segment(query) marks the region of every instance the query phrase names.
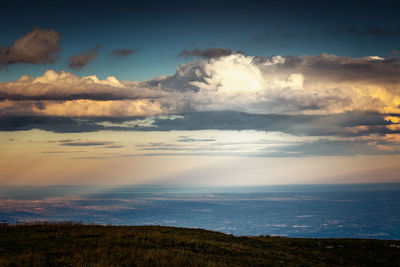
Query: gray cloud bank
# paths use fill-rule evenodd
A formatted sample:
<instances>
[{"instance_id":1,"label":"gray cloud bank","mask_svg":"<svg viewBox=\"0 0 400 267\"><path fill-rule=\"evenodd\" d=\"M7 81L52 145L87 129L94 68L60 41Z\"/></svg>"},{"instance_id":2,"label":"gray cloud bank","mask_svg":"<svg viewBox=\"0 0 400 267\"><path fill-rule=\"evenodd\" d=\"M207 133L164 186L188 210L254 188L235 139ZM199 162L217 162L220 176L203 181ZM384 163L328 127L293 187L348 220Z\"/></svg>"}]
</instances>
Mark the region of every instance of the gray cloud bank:
<instances>
[{"instance_id":1,"label":"gray cloud bank","mask_svg":"<svg viewBox=\"0 0 400 267\"><path fill-rule=\"evenodd\" d=\"M131 117L89 117L81 118L43 116L39 117L6 117L0 118L0 131L8 131L38 129L60 133L89 132L109 130L116 131L193 131L203 130L238 131L254 130L268 132L277 132L290 135L285 139L271 143L267 140L258 140L256 144L260 149L245 153L240 149L243 144L236 142L225 144L214 138L191 138L184 136L179 136L175 143L149 143L137 148L145 155L203 155L273 157L329 156L338 155L344 156L359 155L385 155L400 154L400 141L398 137L400 129L390 130L387 126L394 125L381 114L377 113L349 113L322 115L249 114L231 111L208 111L187 113L177 116ZM79 147L95 147L118 148L113 142L106 141L60 140L56 141L62 146ZM297 141L291 140L289 136L297 136L302 138ZM251 140L246 140L246 144L252 145Z\"/></svg>"},{"instance_id":2,"label":"gray cloud bank","mask_svg":"<svg viewBox=\"0 0 400 267\"><path fill-rule=\"evenodd\" d=\"M128 131L161 131L184 130L248 130L271 131L282 132L295 135L320 136L340 136L347 137L377 134L399 133L400 130L390 130L386 126L393 125L391 121L385 120L384 115L377 113L356 112L325 115L293 115L271 114L253 114L231 111L208 111L206 112L198 112L184 113L178 116L167 116L163 115L150 117L78 117L80 118L57 116L14 116L0 117L0 130L5 131L39 129L61 133L70 132L87 132L103 130ZM391 114L399 116L399 114Z\"/></svg>"}]
</instances>

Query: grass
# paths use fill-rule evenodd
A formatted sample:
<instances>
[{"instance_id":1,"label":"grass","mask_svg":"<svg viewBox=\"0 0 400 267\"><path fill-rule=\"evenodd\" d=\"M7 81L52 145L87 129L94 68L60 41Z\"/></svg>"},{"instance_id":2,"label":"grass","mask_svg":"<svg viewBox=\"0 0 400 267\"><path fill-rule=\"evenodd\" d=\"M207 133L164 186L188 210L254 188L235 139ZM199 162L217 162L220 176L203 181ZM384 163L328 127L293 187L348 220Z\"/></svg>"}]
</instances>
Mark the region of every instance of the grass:
<instances>
[{"instance_id":1,"label":"grass","mask_svg":"<svg viewBox=\"0 0 400 267\"><path fill-rule=\"evenodd\" d=\"M180 266L400 266L400 241L363 239L308 239L261 236L255 237L239 237L207 230L154 226L110 226L88 225L68 223L46 223L27 225L6 225L0 226L0 266Z\"/></svg>"}]
</instances>

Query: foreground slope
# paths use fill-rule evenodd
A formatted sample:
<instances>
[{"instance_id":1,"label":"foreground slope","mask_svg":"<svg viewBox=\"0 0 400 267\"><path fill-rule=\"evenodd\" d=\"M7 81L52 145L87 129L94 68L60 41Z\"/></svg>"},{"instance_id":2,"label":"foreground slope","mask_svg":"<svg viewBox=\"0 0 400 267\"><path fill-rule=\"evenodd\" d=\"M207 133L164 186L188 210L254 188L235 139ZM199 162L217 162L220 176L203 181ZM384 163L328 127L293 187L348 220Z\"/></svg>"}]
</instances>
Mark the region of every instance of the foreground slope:
<instances>
[{"instance_id":1,"label":"foreground slope","mask_svg":"<svg viewBox=\"0 0 400 267\"><path fill-rule=\"evenodd\" d=\"M295 266L400 266L400 241L351 239L310 239L271 237L238 237L221 233L204 230L155 226L106 226L71 224L56 224L0 226L0 266L252 266L256 265Z\"/></svg>"}]
</instances>

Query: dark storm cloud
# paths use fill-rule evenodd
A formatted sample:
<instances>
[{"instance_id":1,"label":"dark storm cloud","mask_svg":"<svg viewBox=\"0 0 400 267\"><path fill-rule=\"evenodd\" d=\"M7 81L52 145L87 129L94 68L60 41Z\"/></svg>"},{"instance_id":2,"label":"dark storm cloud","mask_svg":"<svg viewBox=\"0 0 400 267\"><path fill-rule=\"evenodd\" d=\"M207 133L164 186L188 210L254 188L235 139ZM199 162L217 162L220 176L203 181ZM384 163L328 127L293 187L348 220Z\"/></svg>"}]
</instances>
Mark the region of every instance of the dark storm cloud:
<instances>
[{"instance_id":1,"label":"dark storm cloud","mask_svg":"<svg viewBox=\"0 0 400 267\"><path fill-rule=\"evenodd\" d=\"M96 124L89 120L66 117L44 116L18 116L4 117L0 116L0 131L21 131L26 130L37 129L59 133L89 132L99 131L105 129L105 127L100 125Z\"/></svg>"},{"instance_id":2,"label":"dark storm cloud","mask_svg":"<svg viewBox=\"0 0 400 267\"><path fill-rule=\"evenodd\" d=\"M132 100L147 99L147 98L151 99L155 99L157 97L149 97L137 95L136 97L135 95L117 94L120 92L110 93L82 93L76 94L70 93L72 94L56 95L43 95L27 96L15 94L9 94L0 91L0 101L8 100L19 101L58 101L81 100L91 100L104 101L127 100Z\"/></svg>"},{"instance_id":3,"label":"dark storm cloud","mask_svg":"<svg viewBox=\"0 0 400 267\"><path fill-rule=\"evenodd\" d=\"M156 119L155 124L158 130L204 130L208 129L217 130L248 130L271 131L278 131L290 134L298 135L319 136L328 136L332 135L339 136L351 136L368 135L372 133L384 134L394 132L384 128L391 123L384 120L383 115L376 113L350 113L327 115L291 115L269 114L264 115L227 111L222 111L218 112L197 112L184 114L183 117L172 120ZM349 132L345 127L355 127L358 126L368 126L367 130L356 132Z\"/></svg>"},{"instance_id":4,"label":"dark storm cloud","mask_svg":"<svg viewBox=\"0 0 400 267\"><path fill-rule=\"evenodd\" d=\"M59 45L59 41L61 37L61 34L52 29L48 30L37 27L36 28L17 39L11 47L4 48L0 46L0 66L5 65L21 63L38 64L43 63L54 63L58 58L58 54L61 49Z\"/></svg>"},{"instance_id":5,"label":"dark storm cloud","mask_svg":"<svg viewBox=\"0 0 400 267\"><path fill-rule=\"evenodd\" d=\"M154 117L151 125L139 125L131 122L144 120L146 117L97 117L77 118L55 117L0 117L0 131L9 131L38 129L60 133L79 132L88 132L104 130L113 131L170 131L225 130L234 131L253 130L269 132L279 132L297 136L312 138L301 141L274 141L272 147L270 140L257 140L256 143L248 141L242 143L226 142L212 138L193 138L189 136L181 136L173 143L155 142L136 146L139 150L157 152L139 154L143 156L168 155L194 155L272 157L336 156L367 155L386 155L399 153L399 143L394 136L400 132L397 128L390 130L390 126L395 124L385 119L385 115L368 112L355 112L327 115L288 115L274 114L260 115L229 111L212 111L185 113L172 119L164 116ZM53 141L64 147L93 147L117 149L123 146L110 141L94 141L65 139ZM241 145L265 146L250 152L243 152L237 147ZM400 114L385 114L398 117Z\"/></svg>"},{"instance_id":6,"label":"dark storm cloud","mask_svg":"<svg viewBox=\"0 0 400 267\"><path fill-rule=\"evenodd\" d=\"M79 70L87 66L88 63L94 60L98 57L98 51L101 46L102 45L98 44L96 46L91 48L84 52L73 55L68 58L69 64L69 68Z\"/></svg>"},{"instance_id":7,"label":"dark storm cloud","mask_svg":"<svg viewBox=\"0 0 400 267\"><path fill-rule=\"evenodd\" d=\"M122 49L117 48L115 49L110 53L112 56L119 57L124 57L128 56L137 52L137 49L129 48L120 48Z\"/></svg>"},{"instance_id":8,"label":"dark storm cloud","mask_svg":"<svg viewBox=\"0 0 400 267\"><path fill-rule=\"evenodd\" d=\"M393 124L384 119L384 115L376 113L353 112L329 115L286 115L274 114L260 115L229 111L210 111L208 112L195 112L182 114L182 116L172 119L163 116L155 117L152 125L146 125L140 126L136 124L131 124L134 126L128 126L127 122L142 120L146 117L88 117L84 118L58 117L0 117L0 131L9 131L38 129L56 132L88 132L104 130L125 131L163 131L186 130L244 130L277 131L295 135L320 136L342 136L346 137L361 136L366 136L372 134L387 134L400 132L387 129L386 126ZM363 126L364 128L354 131L349 128ZM183 138L179 141L186 142L189 138ZM202 141L214 141L211 138ZM200 141L200 139L194 139L194 141ZM63 142L67 144L72 142Z\"/></svg>"},{"instance_id":9,"label":"dark storm cloud","mask_svg":"<svg viewBox=\"0 0 400 267\"><path fill-rule=\"evenodd\" d=\"M385 84L392 83L396 84L400 82L400 57L390 58L379 58L378 60L371 57L358 58L354 58L343 56L339 56L328 54L322 54L317 56L287 56L284 63L279 66L282 69L300 71L308 77L321 80L343 82L348 81L353 82L358 81L380 83ZM256 57L255 62L261 62L269 58L260 58Z\"/></svg>"},{"instance_id":10,"label":"dark storm cloud","mask_svg":"<svg viewBox=\"0 0 400 267\"><path fill-rule=\"evenodd\" d=\"M245 52L241 50L234 51L234 50L223 48L209 48L204 50L199 48L195 48L195 49L191 51L189 50L183 50L179 55L179 56L187 58L188 57L196 57L213 58L217 58L234 54L244 54Z\"/></svg>"},{"instance_id":11,"label":"dark storm cloud","mask_svg":"<svg viewBox=\"0 0 400 267\"><path fill-rule=\"evenodd\" d=\"M47 95L27 96L20 95L16 94L8 94L4 92L0 92L0 101L8 100L19 101L34 100L32 101L51 100L61 100L65 97L61 97L61 99L59 96L55 97L56 98ZM86 99L85 97L81 98L80 96L77 97L73 96L69 96L65 99L73 100L71 99Z\"/></svg>"}]
</instances>

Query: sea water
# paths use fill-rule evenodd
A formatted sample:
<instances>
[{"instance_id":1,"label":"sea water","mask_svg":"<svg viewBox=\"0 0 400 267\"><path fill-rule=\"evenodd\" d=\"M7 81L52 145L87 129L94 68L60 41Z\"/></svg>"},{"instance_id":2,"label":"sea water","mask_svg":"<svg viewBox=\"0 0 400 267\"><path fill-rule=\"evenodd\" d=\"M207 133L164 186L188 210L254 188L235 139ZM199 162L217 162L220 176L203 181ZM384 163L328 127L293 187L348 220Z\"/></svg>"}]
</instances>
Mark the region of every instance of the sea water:
<instances>
[{"instance_id":1,"label":"sea water","mask_svg":"<svg viewBox=\"0 0 400 267\"><path fill-rule=\"evenodd\" d=\"M0 187L0 220L5 220L11 224L28 222L45 221L57 222L66 221L101 224L126 225L160 225L208 229L236 235L264 235L298 237L312 237L400 239L400 184L355 184L353 185L301 185L230 187L154 186L90 186Z\"/></svg>"}]
</instances>

